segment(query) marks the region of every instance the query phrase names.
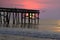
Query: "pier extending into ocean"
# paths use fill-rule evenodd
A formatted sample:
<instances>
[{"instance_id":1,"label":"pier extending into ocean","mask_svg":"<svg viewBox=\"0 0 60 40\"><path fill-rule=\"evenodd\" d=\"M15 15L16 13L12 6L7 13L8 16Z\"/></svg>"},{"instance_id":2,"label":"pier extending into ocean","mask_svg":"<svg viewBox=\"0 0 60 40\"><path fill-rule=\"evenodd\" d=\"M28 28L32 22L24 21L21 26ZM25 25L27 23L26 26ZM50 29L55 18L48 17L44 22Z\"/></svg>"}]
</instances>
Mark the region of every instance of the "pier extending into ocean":
<instances>
[{"instance_id":1,"label":"pier extending into ocean","mask_svg":"<svg viewBox=\"0 0 60 40\"><path fill-rule=\"evenodd\" d=\"M11 35L20 36L27 37L31 38L29 37L36 38L41 38L45 40L46 39L51 39L55 40L53 39L59 40L60 38L60 33L54 32L54 29L56 32L58 28L56 27L59 26L60 26L60 25L59 21L54 20L56 21L52 20L54 21L50 20L46 21L47 20L40 20L39 18L39 14L40 14L39 10L25 9L11 8L4 8L0 7L0 36L1 34L4 35ZM58 25L57 23L58 21Z\"/></svg>"},{"instance_id":2,"label":"pier extending into ocean","mask_svg":"<svg viewBox=\"0 0 60 40\"><path fill-rule=\"evenodd\" d=\"M16 24L23 23L21 24L25 23L23 24L27 23L38 24L39 24L39 14L40 14L39 10L28 9L24 9L12 8L4 8L0 7L0 23L3 24L11 24L9 23L14 24Z\"/></svg>"}]
</instances>

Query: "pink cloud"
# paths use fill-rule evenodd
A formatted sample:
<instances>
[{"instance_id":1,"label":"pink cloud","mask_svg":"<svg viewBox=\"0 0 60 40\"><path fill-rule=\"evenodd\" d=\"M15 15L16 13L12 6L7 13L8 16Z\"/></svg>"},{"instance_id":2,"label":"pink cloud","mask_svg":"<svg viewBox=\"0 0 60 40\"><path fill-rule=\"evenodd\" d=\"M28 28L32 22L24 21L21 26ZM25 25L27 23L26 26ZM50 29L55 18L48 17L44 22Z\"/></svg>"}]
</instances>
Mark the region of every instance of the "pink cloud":
<instances>
[{"instance_id":1,"label":"pink cloud","mask_svg":"<svg viewBox=\"0 0 60 40\"><path fill-rule=\"evenodd\" d=\"M36 2L37 1L29 0L24 0L26 1L22 1L21 4L24 5L23 8L30 9L40 9L44 7L45 5L43 3L43 5Z\"/></svg>"},{"instance_id":2,"label":"pink cloud","mask_svg":"<svg viewBox=\"0 0 60 40\"><path fill-rule=\"evenodd\" d=\"M38 0L4 0L6 1L2 0L0 2L0 4L1 6L6 7L15 7L20 8L33 9L40 9L45 8L46 5L45 4L41 4L42 1L40 0L41 1ZM37 2L39 1L40 3Z\"/></svg>"}]
</instances>

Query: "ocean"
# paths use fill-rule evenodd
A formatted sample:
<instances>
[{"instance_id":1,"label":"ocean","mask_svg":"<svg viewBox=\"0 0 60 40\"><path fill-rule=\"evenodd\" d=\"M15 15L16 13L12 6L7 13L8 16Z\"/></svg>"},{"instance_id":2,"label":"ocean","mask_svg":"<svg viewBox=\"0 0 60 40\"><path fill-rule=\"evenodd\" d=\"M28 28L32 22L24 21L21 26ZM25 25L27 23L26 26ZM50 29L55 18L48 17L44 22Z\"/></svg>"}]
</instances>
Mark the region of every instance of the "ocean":
<instances>
[{"instance_id":1,"label":"ocean","mask_svg":"<svg viewBox=\"0 0 60 40\"><path fill-rule=\"evenodd\" d=\"M11 24L8 25L4 24L0 24L0 40L3 40L1 39L6 40L59 40L60 38L60 20L53 20L49 19L51 20L47 19L49 20L45 19L47 20L40 20L40 24L35 25L37 24L13 24L15 25Z\"/></svg>"}]
</instances>

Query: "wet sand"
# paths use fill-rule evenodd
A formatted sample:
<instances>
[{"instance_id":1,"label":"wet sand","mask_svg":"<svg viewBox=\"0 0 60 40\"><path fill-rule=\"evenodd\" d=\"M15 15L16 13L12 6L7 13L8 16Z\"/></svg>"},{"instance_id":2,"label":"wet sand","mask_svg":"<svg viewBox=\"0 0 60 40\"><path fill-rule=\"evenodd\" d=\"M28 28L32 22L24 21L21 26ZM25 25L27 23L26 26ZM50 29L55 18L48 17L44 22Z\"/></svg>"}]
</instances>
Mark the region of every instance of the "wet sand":
<instances>
[{"instance_id":1,"label":"wet sand","mask_svg":"<svg viewBox=\"0 0 60 40\"><path fill-rule=\"evenodd\" d=\"M10 35L6 35L0 34L0 40L55 40L57 39L52 39L40 38L36 38L28 37L20 36Z\"/></svg>"}]
</instances>

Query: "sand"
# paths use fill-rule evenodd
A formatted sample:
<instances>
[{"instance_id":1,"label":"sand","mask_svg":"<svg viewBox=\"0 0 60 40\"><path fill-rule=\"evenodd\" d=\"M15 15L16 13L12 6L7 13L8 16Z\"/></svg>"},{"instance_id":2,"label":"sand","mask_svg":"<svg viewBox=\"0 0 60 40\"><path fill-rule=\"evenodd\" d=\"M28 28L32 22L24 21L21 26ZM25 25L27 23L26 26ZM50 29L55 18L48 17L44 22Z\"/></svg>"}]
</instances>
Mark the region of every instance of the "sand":
<instances>
[{"instance_id":1,"label":"sand","mask_svg":"<svg viewBox=\"0 0 60 40\"><path fill-rule=\"evenodd\" d=\"M6 35L0 34L0 40L57 40L55 39L47 39L37 38L27 37L14 35Z\"/></svg>"}]
</instances>

